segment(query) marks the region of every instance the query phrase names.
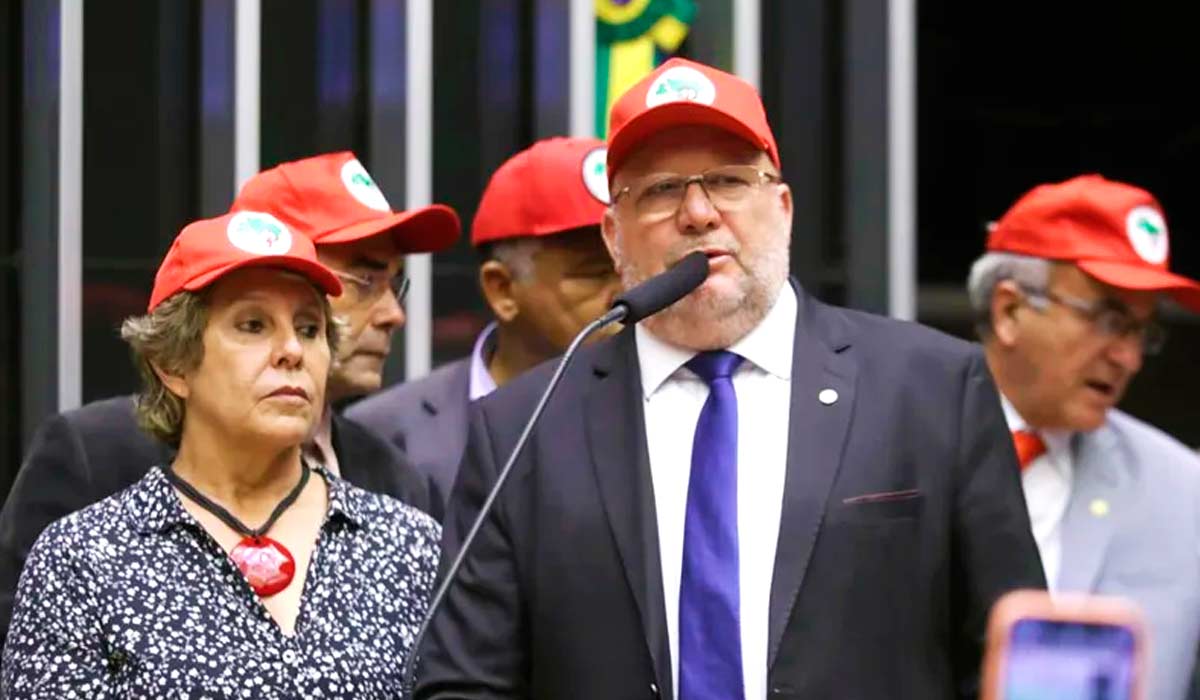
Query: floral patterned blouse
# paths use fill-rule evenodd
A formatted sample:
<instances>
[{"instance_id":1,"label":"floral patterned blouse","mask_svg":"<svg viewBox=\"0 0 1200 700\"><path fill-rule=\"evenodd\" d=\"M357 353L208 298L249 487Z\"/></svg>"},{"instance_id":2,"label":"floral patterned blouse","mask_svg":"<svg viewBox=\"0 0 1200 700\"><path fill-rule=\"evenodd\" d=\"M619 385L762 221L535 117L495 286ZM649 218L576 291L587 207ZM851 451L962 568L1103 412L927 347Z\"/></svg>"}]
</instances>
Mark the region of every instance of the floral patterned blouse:
<instances>
[{"instance_id":1,"label":"floral patterned blouse","mask_svg":"<svg viewBox=\"0 0 1200 700\"><path fill-rule=\"evenodd\" d=\"M328 482L329 507L306 578L294 636L286 637L226 554L188 512L158 467L130 488L54 523L40 536L28 559L19 585L14 616L0 668L0 698L256 698L401 698L401 668L431 594L439 556L439 526L428 516L389 497L366 492L321 469L315 470Z\"/></svg>"}]
</instances>

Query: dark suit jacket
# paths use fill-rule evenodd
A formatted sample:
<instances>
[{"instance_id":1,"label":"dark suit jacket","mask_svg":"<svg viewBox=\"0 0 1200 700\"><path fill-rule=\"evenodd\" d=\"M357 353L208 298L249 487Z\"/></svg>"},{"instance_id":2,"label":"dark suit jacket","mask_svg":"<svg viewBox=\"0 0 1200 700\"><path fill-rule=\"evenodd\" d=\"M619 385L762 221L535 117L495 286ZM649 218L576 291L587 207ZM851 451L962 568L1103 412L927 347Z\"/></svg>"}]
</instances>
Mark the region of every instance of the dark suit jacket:
<instances>
[{"instance_id":1,"label":"dark suit jacket","mask_svg":"<svg viewBox=\"0 0 1200 700\"><path fill-rule=\"evenodd\" d=\"M1008 589L1045 585L1023 498L1015 456L994 386L978 347L917 326L824 305L798 292L787 466L781 525L770 599L768 687L772 698L932 700L975 696L986 620L992 601ZM636 347L631 327L618 336L582 350L549 404L422 648L416 698L571 698L575 700L674 697ZM468 443L445 523L443 567L452 560L493 479L520 433L553 368L545 365L473 405ZM826 387L838 391L837 402L825 406L816 397Z\"/></svg>"},{"instance_id":2,"label":"dark suit jacket","mask_svg":"<svg viewBox=\"0 0 1200 700\"><path fill-rule=\"evenodd\" d=\"M35 436L0 515L0 646L7 632L21 569L32 545L47 524L120 491L140 480L151 467L172 461L173 451L138 428L130 396L101 400L55 416L42 425ZM440 517L442 509L431 505L428 483L411 468L403 454L368 430L335 414L333 421L333 443L343 477L361 488L391 496Z\"/></svg>"},{"instance_id":3,"label":"dark suit jacket","mask_svg":"<svg viewBox=\"0 0 1200 700\"><path fill-rule=\"evenodd\" d=\"M439 368L422 379L390 387L364 399L347 409L346 415L386 438L405 452L417 470L432 480L436 500L444 506L452 487L466 442L468 415L471 360L470 356Z\"/></svg>"}]
</instances>

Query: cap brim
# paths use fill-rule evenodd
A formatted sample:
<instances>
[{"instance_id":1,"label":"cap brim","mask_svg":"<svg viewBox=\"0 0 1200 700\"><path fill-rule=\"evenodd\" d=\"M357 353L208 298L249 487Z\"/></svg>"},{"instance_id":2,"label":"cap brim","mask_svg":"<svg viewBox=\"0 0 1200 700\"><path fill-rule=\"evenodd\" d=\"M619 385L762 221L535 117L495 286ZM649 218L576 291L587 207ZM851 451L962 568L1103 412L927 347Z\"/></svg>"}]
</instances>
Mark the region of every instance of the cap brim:
<instances>
[{"instance_id":1,"label":"cap brim","mask_svg":"<svg viewBox=\"0 0 1200 700\"><path fill-rule=\"evenodd\" d=\"M1075 263L1080 269L1104 283L1123 289L1143 291L1160 291L1168 293L1179 303L1192 311L1200 312L1200 283L1173 273L1140 265L1109 261L1080 260Z\"/></svg>"},{"instance_id":2,"label":"cap brim","mask_svg":"<svg viewBox=\"0 0 1200 700\"><path fill-rule=\"evenodd\" d=\"M767 152L777 167L779 166L777 154L771 152L770 144L766 142L750 128L724 111L708 105L692 102L672 102L655 107L642 112L625 123L618 132L614 134L608 145L607 170L610 187L617 170L629 156L636 144L651 135L667 128L690 125L711 126L728 132L744 140L755 147Z\"/></svg>"},{"instance_id":3,"label":"cap brim","mask_svg":"<svg viewBox=\"0 0 1200 700\"><path fill-rule=\"evenodd\" d=\"M187 282L182 288L191 291L196 291L208 286L221 277L236 270L254 267L268 267L286 270L302 275L329 296L339 296L342 292L342 285L339 279L327 268L319 263L301 258L285 255L247 258L209 271Z\"/></svg>"},{"instance_id":4,"label":"cap brim","mask_svg":"<svg viewBox=\"0 0 1200 700\"><path fill-rule=\"evenodd\" d=\"M392 231L399 251L405 253L439 252L452 246L460 236L461 226L460 221L454 210L444 205L435 204L420 208L396 213L389 216L372 219L348 226L314 240L317 245L352 242Z\"/></svg>"}]
</instances>

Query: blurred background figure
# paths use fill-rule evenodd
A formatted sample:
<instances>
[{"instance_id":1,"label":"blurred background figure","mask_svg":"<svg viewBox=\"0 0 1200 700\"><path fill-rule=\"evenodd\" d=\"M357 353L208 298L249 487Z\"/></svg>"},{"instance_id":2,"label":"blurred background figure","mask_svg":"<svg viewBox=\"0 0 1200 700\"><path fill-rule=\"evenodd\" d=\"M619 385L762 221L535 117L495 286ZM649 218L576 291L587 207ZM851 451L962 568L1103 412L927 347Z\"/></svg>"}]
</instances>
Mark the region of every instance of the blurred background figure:
<instances>
[{"instance_id":1,"label":"blurred background figure","mask_svg":"<svg viewBox=\"0 0 1200 700\"><path fill-rule=\"evenodd\" d=\"M1200 632L1200 457L1163 432L1115 408L1147 357L1159 353L1166 337L1158 321L1159 304L1166 295L1192 310L1200 310L1200 284L1168 271L1170 240L1162 208L1149 191L1087 174L1064 182L1039 186L1020 198L990 230L986 253L972 265L968 285L989 364L1002 395L1003 409L1017 448L1026 500L1050 590L1119 595L1136 601L1147 615L1152 639L1150 698L1172 700L1186 696Z\"/></svg>"},{"instance_id":2,"label":"blurred background figure","mask_svg":"<svg viewBox=\"0 0 1200 700\"><path fill-rule=\"evenodd\" d=\"M347 409L347 416L369 427L404 449L419 471L431 477L442 501L448 497L467 437L467 405L543 361L561 354L582 327L607 311L620 285L598 229L608 198L604 142L594 139L552 138L538 142L509 159L494 173L483 195L472 226L471 241L480 254L479 286L494 319L479 335L470 356L445 365L421 380L389 388Z\"/></svg>"},{"instance_id":3,"label":"blurred background figure","mask_svg":"<svg viewBox=\"0 0 1200 700\"><path fill-rule=\"evenodd\" d=\"M456 213L441 205L394 213L373 180L352 153L341 152L285 163L255 176L246 184L233 207L268 212L316 244L317 256L342 279L346 292L330 301L334 312L347 328L332 366L326 398L328 403L305 447L310 457L359 487L396 498L440 518L440 501L432 497L430 480L416 472L399 450L359 425L338 415L331 405L379 388L383 363L391 347L391 336L405 320L402 304L407 285L403 272L404 253L443 250L460 236ZM174 455L167 445L153 439L137 426L130 396L98 401L48 419L35 436L0 517L0 642L6 632L20 570L37 536L50 522L117 492L141 479L150 467L168 463Z\"/></svg>"},{"instance_id":4,"label":"blurred background figure","mask_svg":"<svg viewBox=\"0 0 1200 700\"><path fill-rule=\"evenodd\" d=\"M401 697L400 666L429 599L438 561L440 527L428 516L387 496L369 493L341 479L324 465L304 457L303 446L326 410L326 384L342 330L326 299L342 293L337 274L319 263L312 243L269 214L245 210L186 226L163 261L146 315L128 319L122 329L144 381L136 406L140 426L177 450L173 462L155 465L133 486L54 523L39 537L21 579L13 621L0 668L0 695L10 698L240 696L250 687L256 697Z\"/></svg>"}]
</instances>

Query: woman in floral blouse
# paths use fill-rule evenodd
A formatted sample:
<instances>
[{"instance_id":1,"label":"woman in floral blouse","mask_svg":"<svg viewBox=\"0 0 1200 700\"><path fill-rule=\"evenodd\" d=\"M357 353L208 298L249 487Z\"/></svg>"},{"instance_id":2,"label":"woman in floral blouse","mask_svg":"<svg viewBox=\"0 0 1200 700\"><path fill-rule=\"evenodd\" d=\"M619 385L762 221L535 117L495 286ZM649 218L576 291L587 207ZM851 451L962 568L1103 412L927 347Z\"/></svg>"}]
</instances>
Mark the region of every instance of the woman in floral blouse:
<instances>
[{"instance_id":1,"label":"woman in floral blouse","mask_svg":"<svg viewBox=\"0 0 1200 700\"><path fill-rule=\"evenodd\" d=\"M439 554L439 527L422 513L388 497L368 493L302 460L301 445L321 415L326 379L338 333L325 296L341 293L337 277L317 262L312 244L267 214L244 212L195 223L182 230L159 270L147 315L127 320L121 332L132 347L145 384L137 407L143 427L179 449L174 463L154 468L133 487L54 523L38 540L24 568L0 673L0 696L10 698L126 697L131 698L394 698L404 693L401 668L429 599Z\"/></svg>"}]
</instances>

